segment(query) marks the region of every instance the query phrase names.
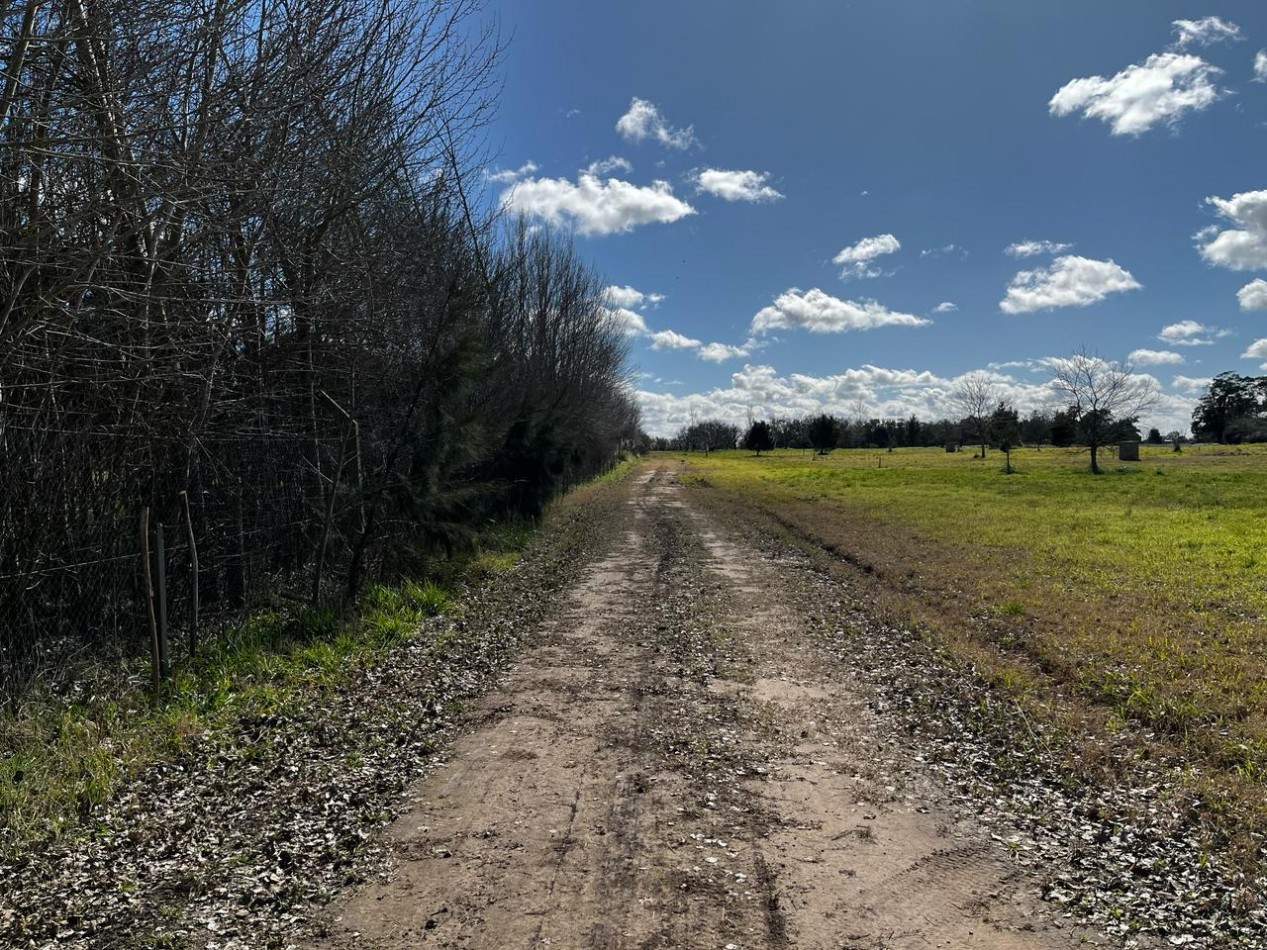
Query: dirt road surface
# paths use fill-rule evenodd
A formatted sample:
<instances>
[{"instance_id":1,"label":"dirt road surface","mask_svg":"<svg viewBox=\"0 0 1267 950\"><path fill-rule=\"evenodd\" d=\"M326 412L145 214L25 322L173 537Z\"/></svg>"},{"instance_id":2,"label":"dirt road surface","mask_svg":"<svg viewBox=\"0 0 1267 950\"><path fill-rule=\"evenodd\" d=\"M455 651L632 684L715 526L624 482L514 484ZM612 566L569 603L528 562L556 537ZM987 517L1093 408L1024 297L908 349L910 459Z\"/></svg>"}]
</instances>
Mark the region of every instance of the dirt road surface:
<instances>
[{"instance_id":1,"label":"dirt road surface","mask_svg":"<svg viewBox=\"0 0 1267 950\"><path fill-rule=\"evenodd\" d=\"M851 676L826 635L807 622L795 591L797 565L739 542L690 501L670 467L640 475L609 555L589 567L560 610L535 633L517 666L475 711L446 764L410 790L408 809L387 831L394 862L389 874L334 903L311 950L358 948L868 948L1065 948L1098 942L1040 899L1035 875L948 795Z\"/></svg>"}]
</instances>

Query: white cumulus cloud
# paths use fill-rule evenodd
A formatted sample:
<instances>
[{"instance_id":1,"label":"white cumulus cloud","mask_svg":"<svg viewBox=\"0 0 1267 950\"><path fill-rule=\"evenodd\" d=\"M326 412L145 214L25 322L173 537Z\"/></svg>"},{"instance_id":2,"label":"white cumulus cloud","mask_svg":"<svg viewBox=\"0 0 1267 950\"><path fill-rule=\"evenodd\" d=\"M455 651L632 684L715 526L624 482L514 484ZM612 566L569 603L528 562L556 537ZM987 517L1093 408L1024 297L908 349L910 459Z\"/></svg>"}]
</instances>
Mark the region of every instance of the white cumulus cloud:
<instances>
[{"instance_id":1,"label":"white cumulus cloud","mask_svg":"<svg viewBox=\"0 0 1267 950\"><path fill-rule=\"evenodd\" d=\"M631 286L609 285L604 292L608 302L617 307L625 307L629 308L642 306L646 295Z\"/></svg>"},{"instance_id":2,"label":"white cumulus cloud","mask_svg":"<svg viewBox=\"0 0 1267 950\"><path fill-rule=\"evenodd\" d=\"M539 167L536 163L528 161L517 169L500 169L496 171L485 173L485 178L491 182L500 183L512 183L529 176L538 171Z\"/></svg>"},{"instance_id":3,"label":"white cumulus cloud","mask_svg":"<svg viewBox=\"0 0 1267 950\"><path fill-rule=\"evenodd\" d=\"M1215 340L1230 335L1231 331L1216 327L1204 325L1194 320L1188 319L1164 326L1157 338L1171 345L1184 346L1195 346L1212 345Z\"/></svg>"},{"instance_id":4,"label":"white cumulus cloud","mask_svg":"<svg viewBox=\"0 0 1267 950\"><path fill-rule=\"evenodd\" d=\"M1215 208L1219 215L1235 226L1221 231L1216 227L1207 228L1196 235L1201 256L1210 263L1235 270L1267 269L1267 190L1234 194L1231 198L1208 197L1206 202Z\"/></svg>"},{"instance_id":5,"label":"white cumulus cloud","mask_svg":"<svg viewBox=\"0 0 1267 950\"><path fill-rule=\"evenodd\" d=\"M733 345L714 342L701 346L697 352L698 357L703 360L719 363L731 359L746 357L750 355L752 347L751 341L742 345Z\"/></svg>"},{"instance_id":6,"label":"white cumulus cloud","mask_svg":"<svg viewBox=\"0 0 1267 950\"><path fill-rule=\"evenodd\" d=\"M1060 243L1047 240L1024 240L1010 245L1005 249L1005 253L1015 258L1031 257L1045 254L1050 255L1058 254L1070 249L1074 245L1067 243Z\"/></svg>"},{"instance_id":7,"label":"white cumulus cloud","mask_svg":"<svg viewBox=\"0 0 1267 950\"><path fill-rule=\"evenodd\" d=\"M773 329L807 329L812 332L831 333L869 329L889 325L921 326L931 324L929 320L910 314L892 311L875 301L858 302L838 299L816 288L803 292L797 288L792 288L776 297L773 305L763 308L752 319L751 328L754 333L765 333Z\"/></svg>"},{"instance_id":8,"label":"white cumulus cloud","mask_svg":"<svg viewBox=\"0 0 1267 950\"><path fill-rule=\"evenodd\" d=\"M1072 80L1059 89L1049 102L1049 112L1059 117L1077 113L1104 121L1115 135L1139 135L1159 123L1174 125L1188 112L1204 110L1224 95L1213 80L1223 72L1196 55L1174 52L1151 54L1143 64L1132 64L1112 77L1092 76Z\"/></svg>"},{"instance_id":9,"label":"white cumulus cloud","mask_svg":"<svg viewBox=\"0 0 1267 950\"><path fill-rule=\"evenodd\" d=\"M1207 46L1217 42L1230 41L1239 41L1244 38L1238 25L1215 16L1208 16L1196 20L1178 19L1172 22L1176 38L1173 45L1175 49L1182 49L1190 45Z\"/></svg>"},{"instance_id":10,"label":"white cumulus cloud","mask_svg":"<svg viewBox=\"0 0 1267 950\"><path fill-rule=\"evenodd\" d=\"M1161 351L1141 348L1132 351L1127 357L1128 362L1138 365L1157 365L1180 364L1186 361L1181 354L1171 351Z\"/></svg>"},{"instance_id":11,"label":"white cumulus cloud","mask_svg":"<svg viewBox=\"0 0 1267 950\"><path fill-rule=\"evenodd\" d=\"M652 330L643 315L634 310L657 305L666 298L663 294L646 293L628 285L609 285L604 290L605 313L615 328L626 335L648 341L651 350L694 350L700 359L721 363L728 359L748 356L752 350L760 348L761 343L751 338L739 346L720 343L706 343L671 329Z\"/></svg>"},{"instance_id":12,"label":"white cumulus cloud","mask_svg":"<svg viewBox=\"0 0 1267 950\"><path fill-rule=\"evenodd\" d=\"M1267 310L1267 280L1259 278L1252 281L1240 289L1237 294L1241 309L1246 311L1257 310Z\"/></svg>"},{"instance_id":13,"label":"white cumulus cloud","mask_svg":"<svg viewBox=\"0 0 1267 950\"><path fill-rule=\"evenodd\" d=\"M1260 338L1251 343L1250 345L1242 355L1242 358L1253 359L1267 359L1267 338ZM1262 367L1267 368L1267 363L1264 363Z\"/></svg>"},{"instance_id":14,"label":"white cumulus cloud","mask_svg":"<svg viewBox=\"0 0 1267 950\"><path fill-rule=\"evenodd\" d=\"M894 370L868 365L823 377L800 374L780 375L772 366L747 364L732 374L729 386L685 395L645 391L638 392L646 431L656 435L670 435L694 418L715 418L742 425L750 411L765 419L772 415L802 416L827 411L843 416L852 415L859 401L865 404L867 414L890 418L905 418L914 413L923 418L936 418L955 381L943 379L928 371Z\"/></svg>"},{"instance_id":15,"label":"white cumulus cloud","mask_svg":"<svg viewBox=\"0 0 1267 950\"><path fill-rule=\"evenodd\" d=\"M691 349L701 347L701 341L691 338L672 330L662 330L649 334L652 350L671 349Z\"/></svg>"},{"instance_id":16,"label":"white cumulus cloud","mask_svg":"<svg viewBox=\"0 0 1267 950\"><path fill-rule=\"evenodd\" d=\"M709 193L729 201L739 201L758 202L775 200L785 197L767 183L768 173L746 170L728 170L708 168L697 173L694 177L697 190Z\"/></svg>"},{"instance_id":17,"label":"white cumulus cloud","mask_svg":"<svg viewBox=\"0 0 1267 950\"><path fill-rule=\"evenodd\" d=\"M1258 51L1255 56L1253 68L1255 76L1253 81L1262 82L1267 82L1267 49L1263 49Z\"/></svg>"},{"instance_id":18,"label":"white cumulus cloud","mask_svg":"<svg viewBox=\"0 0 1267 950\"><path fill-rule=\"evenodd\" d=\"M1109 294L1138 289L1142 287L1129 272L1111 260L1101 261L1072 255L1059 257L1048 267L1018 272L1012 280L999 307L1006 313L1024 313L1061 307L1084 306L1104 300Z\"/></svg>"},{"instance_id":19,"label":"white cumulus cloud","mask_svg":"<svg viewBox=\"0 0 1267 950\"><path fill-rule=\"evenodd\" d=\"M613 307L640 308L646 305L657 305L665 299L664 295L656 293L644 293L630 286L611 285L606 287L604 293L607 300Z\"/></svg>"},{"instance_id":20,"label":"white cumulus cloud","mask_svg":"<svg viewBox=\"0 0 1267 950\"><path fill-rule=\"evenodd\" d=\"M955 303L948 301L943 301L933 308L933 312L938 313L948 313L957 311L959 308Z\"/></svg>"},{"instance_id":21,"label":"white cumulus cloud","mask_svg":"<svg viewBox=\"0 0 1267 950\"><path fill-rule=\"evenodd\" d=\"M859 240L856 244L845 247L833 257L833 263L842 265L841 279L878 277L883 272L873 266L873 262L879 257L897 252L901 247L899 240L892 234L886 233Z\"/></svg>"},{"instance_id":22,"label":"white cumulus cloud","mask_svg":"<svg viewBox=\"0 0 1267 950\"><path fill-rule=\"evenodd\" d=\"M987 368L994 370L1015 369L1024 369L1032 373L1037 372L1049 373L1050 369L1042 359L1017 359L1008 361L992 362L987 364Z\"/></svg>"},{"instance_id":23,"label":"white cumulus cloud","mask_svg":"<svg viewBox=\"0 0 1267 950\"><path fill-rule=\"evenodd\" d=\"M608 175L615 170L627 174L633 171L632 163L622 157L613 155L605 159L593 162L584 170L587 174L599 176Z\"/></svg>"},{"instance_id":24,"label":"white cumulus cloud","mask_svg":"<svg viewBox=\"0 0 1267 950\"><path fill-rule=\"evenodd\" d=\"M1177 49L1193 44L1203 46L1222 41L1237 41L1243 39L1239 26L1216 16L1208 16L1196 20L1180 19L1172 21L1176 38L1174 45Z\"/></svg>"},{"instance_id":25,"label":"white cumulus cloud","mask_svg":"<svg viewBox=\"0 0 1267 950\"><path fill-rule=\"evenodd\" d=\"M651 223L671 223L696 212L692 206L673 195L671 184L657 180L647 187L612 178L603 179L583 171L575 182L565 179L544 178L520 180L504 191L500 200L505 209L543 219L553 224L572 223L581 235L603 235L626 232L638 226Z\"/></svg>"},{"instance_id":26,"label":"white cumulus cloud","mask_svg":"<svg viewBox=\"0 0 1267 950\"><path fill-rule=\"evenodd\" d=\"M715 418L743 426L750 412L763 419L773 415L798 417L825 412L849 418L861 413L867 417L902 419L914 415L925 421L944 418L951 403L951 393L967 374L947 379L927 370L887 368L866 364L831 375L781 374L772 366L747 364L732 374L728 385L706 391L682 394L650 391L644 388L638 392L645 430L654 435L671 435L694 419ZM1051 409L1056 404L1049 380L1042 378L1023 383L1008 374L979 369L998 387L1000 396L1024 415L1034 409ZM1187 394L1164 394L1152 414L1140 422L1145 426L1156 426L1162 430L1187 429L1198 388L1176 382L1173 387ZM1024 361L1027 366L1040 363L1047 377L1052 358ZM1142 382L1153 377L1136 376Z\"/></svg>"},{"instance_id":27,"label":"white cumulus cloud","mask_svg":"<svg viewBox=\"0 0 1267 950\"><path fill-rule=\"evenodd\" d=\"M696 144L693 127L675 128L668 123L656 105L650 101L634 97L626 113L616 122L616 130L628 141L637 142L650 138L668 147L684 150Z\"/></svg>"},{"instance_id":28,"label":"white cumulus cloud","mask_svg":"<svg viewBox=\"0 0 1267 950\"><path fill-rule=\"evenodd\" d=\"M1203 390L1207 388L1213 380L1212 377L1191 377L1183 375L1175 375L1172 379L1171 384L1172 388L1191 392Z\"/></svg>"},{"instance_id":29,"label":"white cumulus cloud","mask_svg":"<svg viewBox=\"0 0 1267 950\"><path fill-rule=\"evenodd\" d=\"M618 306L607 310L608 316L619 330L627 336L642 336L648 334L648 328L644 318L639 314L627 308Z\"/></svg>"}]
</instances>

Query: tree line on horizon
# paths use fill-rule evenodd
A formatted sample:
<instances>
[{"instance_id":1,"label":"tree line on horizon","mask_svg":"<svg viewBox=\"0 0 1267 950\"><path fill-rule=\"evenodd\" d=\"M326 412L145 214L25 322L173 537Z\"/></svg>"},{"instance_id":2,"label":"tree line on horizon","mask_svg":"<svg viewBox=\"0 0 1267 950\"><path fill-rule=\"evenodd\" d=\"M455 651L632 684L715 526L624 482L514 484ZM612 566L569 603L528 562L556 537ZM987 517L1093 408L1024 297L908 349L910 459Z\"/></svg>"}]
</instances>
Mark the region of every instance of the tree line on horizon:
<instances>
[{"instance_id":1,"label":"tree line on horizon","mask_svg":"<svg viewBox=\"0 0 1267 950\"><path fill-rule=\"evenodd\" d=\"M743 426L711 418L681 427L673 436L652 438L651 447L658 450L701 451L746 447L752 425L762 421L769 432L769 448L829 450L840 448L941 447L947 444L978 446L981 428L974 417L946 418L925 422L913 414L905 418L849 417L829 412L799 416L778 415ZM1035 410L1023 417L1004 400L985 419L986 444L997 449L1005 440L1014 445L1049 445L1065 448L1079 443L1077 420L1069 410ZM1111 429L1104 442L1143 438L1136 420L1120 420ZM1187 438L1177 431L1164 435L1152 428L1149 439L1158 444Z\"/></svg>"},{"instance_id":2,"label":"tree line on horizon","mask_svg":"<svg viewBox=\"0 0 1267 950\"><path fill-rule=\"evenodd\" d=\"M310 603L349 602L364 586L470 542L492 521L536 517L554 494L609 467L640 430L625 337L605 306L603 283L564 236L479 212L470 192L483 180L478 137L496 103L498 39L479 19L479 0L227 0L213 4L150 0L55 4L28 1L0 4L0 282L0 660L0 681L90 646L133 644L155 599L144 586L165 568L174 627L194 610L241 609L279 591Z\"/></svg>"},{"instance_id":3,"label":"tree line on horizon","mask_svg":"<svg viewBox=\"0 0 1267 950\"><path fill-rule=\"evenodd\" d=\"M776 448L809 449L824 453L840 447L880 449L973 444L983 457L988 446L1009 450L1020 445L1089 446L1092 470L1098 470L1095 452L1101 445L1130 440L1179 445L1191 436L1175 429L1164 434L1154 427L1143 437L1138 426L1140 415L1155 403L1158 391L1150 380L1134 376L1129 367L1108 362L1083 350L1056 364L1052 387L1065 404L1062 408L1037 408L1024 417L1001 394L999 387L985 374L969 374L948 394L946 416L927 422L913 414L905 418L868 417L861 409L851 417L828 413L812 413L801 416L778 415L762 420L750 418L744 427L718 419L693 420L670 437L653 438L650 447L661 450L702 451L744 447L758 452ZM1226 371L1212 379L1192 412L1191 439L1224 443L1267 441L1267 376L1252 377Z\"/></svg>"}]
</instances>

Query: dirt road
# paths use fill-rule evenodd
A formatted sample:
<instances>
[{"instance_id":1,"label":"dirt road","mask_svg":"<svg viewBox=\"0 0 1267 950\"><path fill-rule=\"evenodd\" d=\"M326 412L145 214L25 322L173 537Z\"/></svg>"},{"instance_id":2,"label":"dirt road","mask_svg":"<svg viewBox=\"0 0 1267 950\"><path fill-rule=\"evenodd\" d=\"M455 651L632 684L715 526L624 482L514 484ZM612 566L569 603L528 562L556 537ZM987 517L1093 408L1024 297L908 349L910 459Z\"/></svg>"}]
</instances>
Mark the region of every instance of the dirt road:
<instances>
[{"instance_id":1,"label":"dirt road","mask_svg":"<svg viewBox=\"0 0 1267 950\"><path fill-rule=\"evenodd\" d=\"M690 503L672 471L662 467L641 476L617 530L622 540L608 556L590 566L557 614L536 632L516 668L476 711L447 764L410 790L410 807L387 831L395 862L388 879L357 889L332 905L315 949L429 947L1064 948L1096 941L1040 900L1033 876L935 782L797 604L803 567L741 545Z\"/></svg>"}]
</instances>

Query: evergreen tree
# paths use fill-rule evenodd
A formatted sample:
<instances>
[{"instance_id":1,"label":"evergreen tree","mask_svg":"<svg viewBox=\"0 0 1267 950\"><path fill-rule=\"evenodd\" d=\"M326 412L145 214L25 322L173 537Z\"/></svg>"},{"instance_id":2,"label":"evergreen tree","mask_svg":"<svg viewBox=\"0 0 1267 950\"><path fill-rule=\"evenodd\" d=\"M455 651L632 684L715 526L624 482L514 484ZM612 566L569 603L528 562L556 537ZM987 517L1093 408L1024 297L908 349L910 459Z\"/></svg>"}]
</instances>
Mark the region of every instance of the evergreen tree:
<instances>
[{"instance_id":1,"label":"evergreen tree","mask_svg":"<svg viewBox=\"0 0 1267 950\"><path fill-rule=\"evenodd\" d=\"M768 451L773 448L773 435L769 423L762 420L753 422L744 439L744 446L758 455L763 451Z\"/></svg>"},{"instance_id":2,"label":"evergreen tree","mask_svg":"<svg viewBox=\"0 0 1267 950\"><path fill-rule=\"evenodd\" d=\"M810 443L818 455L825 455L836 447L839 431L839 427L835 418L826 414L821 414L811 420L808 427L808 434Z\"/></svg>"}]
</instances>

